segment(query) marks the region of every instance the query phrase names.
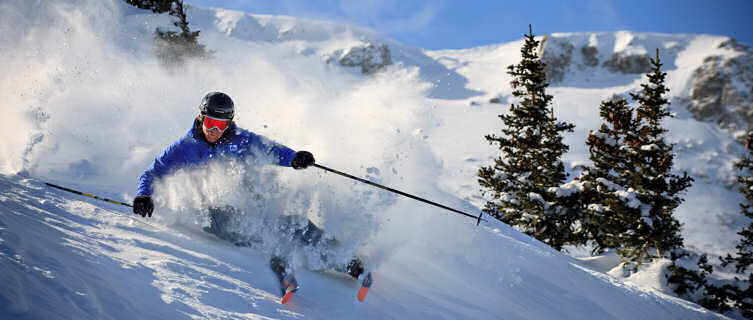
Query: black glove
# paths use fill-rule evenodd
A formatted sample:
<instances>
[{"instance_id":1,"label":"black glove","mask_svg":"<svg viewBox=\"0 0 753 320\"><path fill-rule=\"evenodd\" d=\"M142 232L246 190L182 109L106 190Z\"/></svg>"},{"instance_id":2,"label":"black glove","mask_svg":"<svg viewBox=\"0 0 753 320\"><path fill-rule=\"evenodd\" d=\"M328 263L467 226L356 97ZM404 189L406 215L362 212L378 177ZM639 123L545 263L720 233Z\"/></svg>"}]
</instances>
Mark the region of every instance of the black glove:
<instances>
[{"instance_id":1,"label":"black glove","mask_svg":"<svg viewBox=\"0 0 753 320\"><path fill-rule=\"evenodd\" d=\"M154 205L152 200L150 196L145 196L141 195L143 196L138 196L134 199L133 204L133 212L140 215L143 217L147 216L151 217L154 209Z\"/></svg>"},{"instance_id":2,"label":"black glove","mask_svg":"<svg viewBox=\"0 0 753 320\"><path fill-rule=\"evenodd\" d=\"M294 169L304 169L309 166L313 164L315 161L313 156L310 152L306 151L298 151L295 155L292 160L291 165Z\"/></svg>"}]
</instances>

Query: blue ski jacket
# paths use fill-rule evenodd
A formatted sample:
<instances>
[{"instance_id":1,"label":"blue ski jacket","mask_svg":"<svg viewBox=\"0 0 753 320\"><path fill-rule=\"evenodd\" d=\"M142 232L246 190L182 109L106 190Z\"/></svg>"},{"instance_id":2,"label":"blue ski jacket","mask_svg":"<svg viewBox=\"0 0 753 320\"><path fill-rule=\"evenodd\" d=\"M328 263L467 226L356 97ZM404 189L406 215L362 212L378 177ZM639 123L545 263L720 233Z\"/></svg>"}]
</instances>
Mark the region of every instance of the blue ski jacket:
<instances>
[{"instance_id":1,"label":"blue ski jacket","mask_svg":"<svg viewBox=\"0 0 753 320\"><path fill-rule=\"evenodd\" d=\"M166 175L178 169L200 164L214 158L231 157L243 159L248 157L267 158L277 160L277 165L290 167L296 151L254 133L237 127L235 123L231 123L221 138L215 144L210 144L205 138L201 126L201 122L196 118L192 129L185 135L166 148L161 155L157 157L149 168L141 175L137 193L138 196L143 195L150 196L153 192L153 181Z\"/></svg>"}]
</instances>

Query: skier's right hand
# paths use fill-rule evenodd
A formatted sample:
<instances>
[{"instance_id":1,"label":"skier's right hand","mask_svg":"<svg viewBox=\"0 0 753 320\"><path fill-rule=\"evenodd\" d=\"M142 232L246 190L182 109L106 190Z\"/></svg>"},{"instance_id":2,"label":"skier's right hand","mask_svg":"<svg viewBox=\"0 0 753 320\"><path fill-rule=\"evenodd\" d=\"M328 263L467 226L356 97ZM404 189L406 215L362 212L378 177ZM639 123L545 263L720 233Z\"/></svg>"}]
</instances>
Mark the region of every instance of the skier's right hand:
<instances>
[{"instance_id":1,"label":"skier's right hand","mask_svg":"<svg viewBox=\"0 0 753 320\"><path fill-rule=\"evenodd\" d=\"M154 209L154 205L152 200L150 196L146 196L142 195L143 196L138 196L134 199L133 204L133 212L140 215L143 217L147 216L151 217Z\"/></svg>"},{"instance_id":2,"label":"skier's right hand","mask_svg":"<svg viewBox=\"0 0 753 320\"><path fill-rule=\"evenodd\" d=\"M306 151L299 151L295 153L295 154L292 160L291 165L294 169L304 169L311 165L315 163L314 157L310 152Z\"/></svg>"}]
</instances>

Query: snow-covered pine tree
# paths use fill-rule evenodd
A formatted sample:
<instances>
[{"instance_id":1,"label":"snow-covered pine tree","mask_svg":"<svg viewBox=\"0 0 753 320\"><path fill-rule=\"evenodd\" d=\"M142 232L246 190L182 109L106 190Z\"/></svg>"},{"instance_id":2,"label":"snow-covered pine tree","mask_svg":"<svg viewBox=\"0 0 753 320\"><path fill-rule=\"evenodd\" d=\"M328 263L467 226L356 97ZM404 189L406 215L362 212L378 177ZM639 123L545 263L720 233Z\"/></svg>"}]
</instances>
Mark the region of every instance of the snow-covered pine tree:
<instances>
[{"instance_id":1,"label":"snow-covered pine tree","mask_svg":"<svg viewBox=\"0 0 753 320\"><path fill-rule=\"evenodd\" d=\"M732 286L715 288L710 280L713 272L713 268L708 262L707 254L698 254L682 248L672 250L669 257L672 261L664 274L668 287L684 299L696 302L710 309L725 312L729 307L723 296L736 291Z\"/></svg>"},{"instance_id":2,"label":"snow-covered pine tree","mask_svg":"<svg viewBox=\"0 0 753 320\"><path fill-rule=\"evenodd\" d=\"M491 145L496 145L502 153L491 166L480 168L478 175L483 194L490 197L483 210L488 214L525 232L559 250L565 245L575 241L572 230L575 221L579 220L578 211L559 204L561 198L554 189L560 186L567 176L561 158L562 154L568 151L568 146L563 143L561 133L573 131L574 125L556 121L551 104L552 96L546 93L547 84L544 69L545 65L537 54L538 42L535 38L529 25L529 31L521 50L522 58L519 64L508 66L508 74L512 75L513 96L521 102L511 105L509 114L498 115L504 124L501 137L491 133L485 137Z\"/></svg>"},{"instance_id":3,"label":"snow-covered pine tree","mask_svg":"<svg viewBox=\"0 0 753 320\"><path fill-rule=\"evenodd\" d=\"M656 59L650 59L652 70L648 75L648 83L642 84L639 92L631 94L631 98L639 104L636 109L637 135L628 145L630 161L635 167L626 169L630 171L628 188L622 196L627 202L628 206L641 209L630 213L641 213L622 218L633 227L618 235L621 247L618 251L622 256L639 264L648 258L665 256L670 250L683 247L683 240L680 234L681 225L673 215L674 211L684 199L679 195L692 185L693 179L685 173L681 176L671 173L674 157L673 151L674 145L665 141L666 130L661 123L664 118L672 116L668 110L669 102L664 96L669 90L664 84L666 74L661 69L662 65L657 48Z\"/></svg>"},{"instance_id":4,"label":"snow-covered pine tree","mask_svg":"<svg viewBox=\"0 0 753 320\"><path fill-rule=\"evenodd\" d=\"M170 11L173 5L173 0L123 0L127 3L135 7L142 9L150 10L155 13L159 14L164 13Z\"/></svg>"},{"instance_id":5,"label":"snow-covered pine tree","mask_svg":"<svg viewBox=\"0 0 753 320\"><path fill-rule=\"evenodd\" d=\"M172 24L180 30L179 32L169 30L165 31L159 28L155 30L156 37L162 40L158 42L157 54L160 59L168 64L174 64L182 62L186 58L205 58L211 55L204 45L198 42L199 30L195 31L190 30L185 7L182 0L173 0L173 5L169 13L178 19Z\"/></svg>"},{"instance_id":6,"label":"snow-covered pine tree","mask_svg":"<svg viewBox=\"0 0 753 320\"><path fill-rule=\"evenodd\" d=\"M183 0L124 0L127 4L143 9L150 10L155 13L161 14L166 12L177 19L173 24L180 32L168 30L166 31L158 27L155 30L155 36L157 47L157 55L160 60L167 65L173 65L180 64L186 57L201 58L205 58L211 56L211 51L206 50L206 47L198 42L198 38L200 31L191 31L190 29L185 6Z\"/></svg>"},{"instance_id":7,"label":"snow-covered pine tree","mask_svg":"<svg viewBox=\"0 0 753 320\"><path fill-rule=\"evenodd\" d=\"M753 131L750 131L746 143L746 147L748 154L735 164L739 172L737 180L739 184L739 190L748 202L740 204L741 214L749 218L753 219ZM734 257L728 254L722 261L724 266L734 264L738 273L742 272L748 269L753 262L753 221L749 225L738 233L742 237L736 247L737 251Z\"/></svg>"},{"instance_id":8,"label":"snow-covered pine tree","mask_svg":"<svg viewBox=\"0 0 753 320\"><path fill-rule=\"evenodd\" d=\"M753 261L753 223L751 223L738 233L742 238L736 247L737 251L735 257L729 254L725 257L721 258L722 266L735 265L735 271L744 276L731 279L708 279L712 269L700 270L688 266L689 262L681 257L672 257L673 262L668 269L667 278L669 286L682 297L687 298L700 304L707 308L720 312L725 312L733 308L737 309L743 316L749 319L753 319L753 273L748 271ZM740 204L742 214L753 219L753 130L748 135L746 143L747 154L737 163L739 190L744 196L747 202Z\"/></svg>"},{"instance_id":9,"label":"snow-covered pine tree","mask_svg":"<svg viewBox=\"0 0 753 320\"><path fill-rule=\"evenodd\" d=\"M631 217L640 216L640 210L631 203L629 198L623 197L629 194L631 172L634 165L627 146L635 141L638 123L633 116L634 112L625 98L616 96L602 102L600 106L600 116L604 121L597 133L590 132L586 142L589 148L590 159L594 164L582 172L579 178L584 187L582 194L584 215L583 224L584 236L593 243L595 252L600 252L609 248L620 248L622 241L622 237L627 234L627 230L637 228L636 221Z\"/></svg>"},{"instance_id":10,"label":"snow-covered pine tree","mask_svg":"<svg viewBox=\"0 0 753 320\"><path fill-rule=\"evenodd\" d=\"M734 285L727 285L723 288L717 288L717 300L722 300L726 302L730 302L741 311L744 316L753 320L753 272L743 279L735 278L736 282ZM740 204L741 213L748 218L753 218L753 130L747 134L746 149L749 153L736 163L736 167L739 171L738 176L739 190L748 202ZM750 224L738 233L742 237L736 247L737 251L735 256L729 255L722 259L722 266L734 264L737 273L743 273L747 272L753 262L753 221Z\"/></svg>"}]
</instances>

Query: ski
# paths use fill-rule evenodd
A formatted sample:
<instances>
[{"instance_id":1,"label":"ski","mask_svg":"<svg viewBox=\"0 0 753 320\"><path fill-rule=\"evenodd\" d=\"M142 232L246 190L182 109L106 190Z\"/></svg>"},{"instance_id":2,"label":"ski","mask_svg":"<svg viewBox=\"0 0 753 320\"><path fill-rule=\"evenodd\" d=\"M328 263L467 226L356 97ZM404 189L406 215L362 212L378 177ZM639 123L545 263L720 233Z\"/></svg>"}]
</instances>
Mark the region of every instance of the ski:
<instances>
[{"instance_id":1,"label":"ski","mask_svg":"<svg viewBox=\"0 0 753 320\"><path fill-rule=\"evenodd\" d=\"M294 293L298 291L299 287L297 281L294 276L292 270L288 267L286 262L282 259L278 257L273 257L270 261L270 267L277 277L280 285L281 293L282 297L280 303L285 304L293 297Z\"/></svg>"},{"instance_id":2,"label":"ski","mask_svg":"<svg viewBox=\"0 0 753 320\"><path fill-rule=\"evenodd\" d=\"M281 282L281 286L282 294L281 304L286 304L293 296L297 292L299 288L298 284L295 278L292 274L288 274L282 278Z\"/></svg>"},{"instance_id":3,"label":"ski","mask_svg":"<svg viewBox=\"0 0 753 320\"><path fill-rule=\"evenodd\" d=\"M369 272L364 275L362 280L361 281L361 286L358 292L357 297L358 301L363 302L365 302L364 301L369 290L372 284L373 280L371 273L372 272Z\"/></svg>"}]
</instances>

